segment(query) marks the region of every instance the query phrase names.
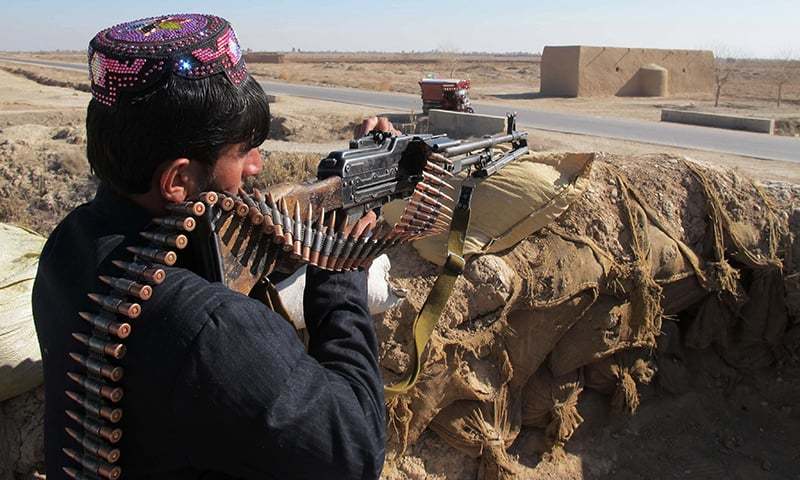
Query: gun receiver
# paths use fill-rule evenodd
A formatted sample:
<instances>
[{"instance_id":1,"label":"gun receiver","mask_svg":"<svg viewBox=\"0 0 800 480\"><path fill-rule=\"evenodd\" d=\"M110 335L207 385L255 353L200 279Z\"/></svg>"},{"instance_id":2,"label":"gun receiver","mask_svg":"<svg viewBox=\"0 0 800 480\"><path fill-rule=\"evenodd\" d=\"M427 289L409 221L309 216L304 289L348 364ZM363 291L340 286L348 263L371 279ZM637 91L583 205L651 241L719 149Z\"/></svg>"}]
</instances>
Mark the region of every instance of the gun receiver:
<instances>
[{"instance_id":1,"label":"gun receiver","mask_svg":"<svg viewBox=\"0 0 800 480\"><path fill-rule=\"evenodd\" d=\"M450 138L445 135L409 135L393 136L385 132L375 131L362 138L351 141L349 149L331 153L319 163L317 175L319 181L325 181L335 177L341 180L341 192L336 192L340 201L328 203L327 210L331 207L345 209L348 218L355 219L372 209L399 198L409 198L430 175L426 175L426 171L455 175L467 171L473 177L488 177L508 163L528 152L527 133L515 130L515 115L508 115L508 128L506 134L500 134L469 142ZM507 152L496 153L492 148L502 144L510 144L512 148ZM437 185L428 185L435 190Z\"/></svg>"}]
</instances>

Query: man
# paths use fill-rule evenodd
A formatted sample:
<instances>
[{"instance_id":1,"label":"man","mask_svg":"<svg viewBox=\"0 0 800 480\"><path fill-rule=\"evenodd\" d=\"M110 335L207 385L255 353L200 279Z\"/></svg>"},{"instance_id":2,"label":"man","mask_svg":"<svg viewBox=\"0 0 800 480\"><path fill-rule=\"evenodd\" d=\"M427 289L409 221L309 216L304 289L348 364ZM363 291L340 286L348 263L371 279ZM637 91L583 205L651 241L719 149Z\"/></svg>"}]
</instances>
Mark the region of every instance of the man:
<instances>
[{"instance_id":1,"label":"man","mask_svg":"<svg viewBox=\"0 0 800 480\"><path fill-rule=\"evenodd\" d=\"M262 160L256 147L266 138L269 124L268 104L262 88L248 74L233 30L224 19L206 15L173 15L120 24L100 32L90 43L89 58L93 97L87 111L87 157L101 183L94 200L73 210L54 231L43 250L33 295L34 317L43 357L46 391L45 442L48 478L96 478L92 471L113 479L122 470L126 478L174 479L281 478L378 478L384 458L385 410L377 359L377 341L366 305L365 272L333 273L308 267L304 305L309 338L308 354L288 323L261 303L200 277L190 258L166 268L166 280L153 288L152 298L142 304L142 315L130 321L132 333L125 341L128 353L117 362L125 371L118 384L96 376L88 380L125 390L118 404L103 401L81 376L87 372L69 354L90 355L72 333L91 335L92 327L78 313L99 311L86 294L112 294L97 275L122 276L114 260L131 261L125 247L143 244L138 234L171 203L179 203L204 190L237 191L246 177L259 174ZM125 415L116 425L96 414L100 406L121 408ZM110 431L119 428L125 434L112 446ZM112 448L119 448L121 457L113 462Z\"/></svg>"}]
</instances>

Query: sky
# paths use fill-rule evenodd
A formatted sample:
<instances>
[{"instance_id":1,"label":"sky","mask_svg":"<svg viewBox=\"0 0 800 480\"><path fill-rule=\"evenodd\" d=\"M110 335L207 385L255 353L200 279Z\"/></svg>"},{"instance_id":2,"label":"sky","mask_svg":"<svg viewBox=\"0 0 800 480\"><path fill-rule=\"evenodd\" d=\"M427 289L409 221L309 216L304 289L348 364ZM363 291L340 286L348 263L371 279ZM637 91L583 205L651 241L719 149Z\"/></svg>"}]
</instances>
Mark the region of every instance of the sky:
<instances>
[{"instance_id":1,"label":"sky","mask_svg":"<svg viewBox=\"0 0 800 480\"><path fill-rule=\"evenodd\" d=\"M769 58L786 56L789 51L800 55L800 0L694 0L636 1L628 0L543 2L511 0L480 1L418 0L369 2L346 0L334 2L318 0L291 1L275 0L250 1L224 0L166 1L144 0L126 2L87 0L0 0L0 51L83 50L97 31L120 22L168 13L199 12L220 15L233 24L243 48L271 51L301 50L380 51L425 51L438 49L464 51L506 52L515 51L540 52L545 45L595 45L650 48L701 48L726 51L732 56Z\"/></svg>"}]
</instances>

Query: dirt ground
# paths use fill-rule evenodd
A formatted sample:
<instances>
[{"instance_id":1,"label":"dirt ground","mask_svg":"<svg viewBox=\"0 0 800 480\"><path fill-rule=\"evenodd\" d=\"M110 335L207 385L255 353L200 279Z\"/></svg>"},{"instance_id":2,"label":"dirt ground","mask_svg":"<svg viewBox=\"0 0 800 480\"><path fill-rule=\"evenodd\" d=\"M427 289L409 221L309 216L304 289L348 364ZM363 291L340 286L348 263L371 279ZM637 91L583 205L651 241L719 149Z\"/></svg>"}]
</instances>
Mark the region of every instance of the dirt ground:
<instances>
[{"instance_id":1,"label":"dirt ground","mask_svg":"<svg viewBox=\"0 0 800 480\"><path fill-rule=\"evenodd\" d=\"M587 391L578 408L586 421L568 445L565 458L542 460L535 452L543 440L537 430L525 429L511 450L525 468L521 478L569 479L708 478L759 479L800 479L800 364L796 357L768 371L740 372L725 366L713 352L686 352L682 360L688 370L686 391L678 394L665 393L657 384L642 390L643 403L634 417L611 414L607 398ZM0 197L0 222L15 222L45 234L73 207L91 198L96 184L86 165L84 117L88 94L69 88L42 85L17 74L0 71ZM335 148L344 148L353 128L363 116L379 113L374 109L282 97L272 105L277 139L270 140L262 147L270 159L260 180L266 183L307 176L320 156ZM607 151L620 153L678 152L715 165L733 167L763 182L787 182L800 184L800 165L655 146L583 136L531 131L531 145L538 150L582 151ZM384 474L386 480L415 479L475 479L478 461L448 446L429 431L403 455L391 451ZM421 259L398 253L395 258L396 265L418 265Z\"/></svg>"},{"instance_id":2,"label":"dirt ground","mask_svg":"<svg viewBox=\"0 0 800 480\"><path fill-rule=\"evenodd\" d=\"M719 107L715 107L712 93L663 98L614 97L606 98L548 98L539 96L540 76L540 57L534 55L520 56L481 56L452 54L418 55L320 54L287 54L286 62L281 64L251 63L248 67L257 78L326 86L338 86L419 94L418 80L427 76L468 78L472 81L471 98L491 103L544 110L577 113L601 117L628 118L660 122L661 108L675 108L727 114L776 118L777 134L800 137L800 66L795 65L790 81L784 86L783 105L776 107L777 86L774 79L783 68L781 62L770 60L738 59L724 64L732 73L722 90ZM85 52L38 53L12 54L21 57L81 63L85 62ZM53 70L0 62L0 66L22 70L37 76L53 77ZM87 76L74 72L57 73L56 80L67 81L74 85L88 86Z\"/></svg>"}]
</instances>

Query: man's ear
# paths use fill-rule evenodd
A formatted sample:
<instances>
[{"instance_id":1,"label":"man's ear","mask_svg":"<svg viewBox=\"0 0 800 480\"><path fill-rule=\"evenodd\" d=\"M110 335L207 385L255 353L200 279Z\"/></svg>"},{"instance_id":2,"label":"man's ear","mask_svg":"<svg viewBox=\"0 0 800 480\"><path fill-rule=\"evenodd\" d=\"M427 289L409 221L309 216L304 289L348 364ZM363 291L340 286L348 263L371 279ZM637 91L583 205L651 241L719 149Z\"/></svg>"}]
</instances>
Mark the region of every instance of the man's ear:
<instances>
[{"instance_id":1,"label":"man's ear","mask_svg":"<svg viewBox=\"0 0 800 480\"><path fill-rule=\"evenodd\" d=\"M158 187L162 198L169 203L177 203L184 202L190 195L193 190L195 182L190 168L191 162L188 158L179 158L167 163L162 170L158 179Z\"/></svg>"}]
</instances>

